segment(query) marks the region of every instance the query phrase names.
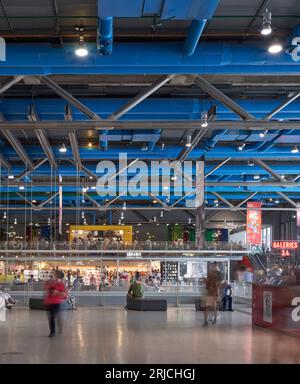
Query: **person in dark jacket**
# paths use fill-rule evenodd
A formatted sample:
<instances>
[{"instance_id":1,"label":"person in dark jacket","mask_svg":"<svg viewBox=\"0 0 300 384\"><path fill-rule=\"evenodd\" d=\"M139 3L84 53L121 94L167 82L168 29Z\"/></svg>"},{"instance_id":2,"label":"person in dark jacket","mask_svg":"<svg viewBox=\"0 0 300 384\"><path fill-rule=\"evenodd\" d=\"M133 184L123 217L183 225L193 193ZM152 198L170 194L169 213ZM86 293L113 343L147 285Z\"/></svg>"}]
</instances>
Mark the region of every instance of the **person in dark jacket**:
<instances>
[{"instance_id":1,"label":"person in dark jacket","mask_svg":"<svg viewBox=\"0 0 300 384\"><path fill-rule=\"evenodd\" d=\"M232 306L232 286L226 281L223 286L223 292L221 304L222 304L222 311L226 311L227 304L228 302L228 311L233 311Z\"/></svg>"}]
</instances>

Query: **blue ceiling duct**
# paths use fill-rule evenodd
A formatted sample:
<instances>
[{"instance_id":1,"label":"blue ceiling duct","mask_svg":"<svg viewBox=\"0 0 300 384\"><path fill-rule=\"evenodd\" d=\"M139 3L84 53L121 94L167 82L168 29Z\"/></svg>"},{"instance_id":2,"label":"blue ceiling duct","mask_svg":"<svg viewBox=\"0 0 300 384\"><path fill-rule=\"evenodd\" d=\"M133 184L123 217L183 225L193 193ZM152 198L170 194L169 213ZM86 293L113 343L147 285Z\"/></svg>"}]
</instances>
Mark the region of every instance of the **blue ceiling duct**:
<instances>
[{"instance_id":1,"label":"blue ceiling duct","mask_svg":"<svg viewBox=\"0 0 300 384\"><path fill-rule=\"evenodd\" d=\"M99 18L99 24L97 36L97 48L100 55L107 56L111 54L112 53L113 45L113 18L111 17L106 17L102 18Z\"/></svg>"},{"instance_id":2,"label":"blue ceiling duct","mask_svg":"<svg viewBox=\"0 0 300 384\"><path fill-rule=\"evenodd\" d=\"M213 149L222 136L226 136L224 135L229 131L227 130L217 130L212 133L211 137L203 142L202 147L205 152L207 152Z\"/></svg>"},{"instance_id":3,"label":"blue ceiling duct","mask_svg":"<svg viewBox=\"0 0 300 384\"><path fill-rule=\"evenodd\" d=\"M162 20L178 19L179 20L192 20L192 22L183 49L183 54L187 56L193 55L206 24L207 20L212 18L220 0L212 0L208 1L202 0L130 0L126 2L123 0L98 0L99 31L98 36L98 50L101 55L108 55L112 53L113 37L113 17L121 17L125 18L132 17L158 17Z\"/></svg>"},{"instance_id":4,"label":"blue ceiling duct","mask_svg":"<svg viewBox=\"0 0 300 384\"><path fill-rule=\"evenodd\" d=\"M196 20L193 20L184 44L183 50L183 54L186 56L191 56L194 52L196 48L198 43L206 24L206 20L199 20L201 21L194 19Z\"/></svg>"}]
</instances>

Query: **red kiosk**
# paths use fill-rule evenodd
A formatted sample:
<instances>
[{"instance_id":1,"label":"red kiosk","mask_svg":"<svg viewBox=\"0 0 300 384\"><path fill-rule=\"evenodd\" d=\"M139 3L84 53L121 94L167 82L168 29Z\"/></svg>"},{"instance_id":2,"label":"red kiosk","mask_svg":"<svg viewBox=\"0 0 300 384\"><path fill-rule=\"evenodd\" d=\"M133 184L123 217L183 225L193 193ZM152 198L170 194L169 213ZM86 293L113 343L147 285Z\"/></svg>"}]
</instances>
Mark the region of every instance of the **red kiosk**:
<instances>
[{"instance_id":1,"label":"red kiosk","mask_svg":"<svg viewBox=\"0 0 300 384\"><path fill-rule=\"evenodd\" d=\"M252 297L252 324L270 329L287 333L293 336L300 336L300 285L296 285L299 283L299 271L292 276L273 276L263 279L263 284L253 284ZM298 241L273 241L273 249L279 250L281 257L289 257L294 250L298 249Z\"/></svg>"}]
</instances>

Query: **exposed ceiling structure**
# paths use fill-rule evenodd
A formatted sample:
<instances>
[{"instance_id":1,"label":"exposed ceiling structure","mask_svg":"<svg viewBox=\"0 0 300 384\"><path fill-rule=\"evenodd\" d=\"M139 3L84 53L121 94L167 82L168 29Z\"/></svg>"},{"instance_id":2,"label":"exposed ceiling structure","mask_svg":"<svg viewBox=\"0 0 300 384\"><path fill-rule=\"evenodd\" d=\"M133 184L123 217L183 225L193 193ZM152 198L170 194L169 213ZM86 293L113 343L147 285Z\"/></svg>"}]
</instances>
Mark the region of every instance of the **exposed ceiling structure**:
<instances>
[{"instance_id":1,"label":"exposed ceiling structure","mask_svg":"<svg viewBox=\"0 0 300 384\"><path fill-rule=\"evenodd\" d=\"M193 194L187 190L183 198L175 194L173 183L164 195L146 188L141 196L99 196L96 189L97 165L101 160L111 160L118 166L119 153L127 153L128 165L137 160L146 162L149 168L153 160L205 160L205 195L208 217L220 208L234 210L241 220L248 199L262 201L264 209L296 209L300 198L300 156L297 150L300 145L300 64L291 57L291 45L300 21L296 0L250 0L244 3L233 0L212 1L209 10L203 1L168 1L128 1L125 8L123 1L31 0L0 0L0 34L7 42L6 61L0 62L0 151L1 177L0 198L2 211L22 212L32 210L45 218L58 207L59 174L62 178L64 210L71 215L82 210L96 214L99 222L108 221L108 211L118 212L126 204L126 219L130 222L153 222L155 217L172 222L188 222L193 220ZM272 11L272 37L265 37L260 34L265 8ZM267 49L273 38L279 38L285 48L277 55L270 54ZM90 53L85 57L77 57L74 53L82 35ZM191 176L194 183L196 175L193 169ZM60 152L63 144L67 152ZM208 125L202 126L207 117Z\"/></svg>"}]
</instances>

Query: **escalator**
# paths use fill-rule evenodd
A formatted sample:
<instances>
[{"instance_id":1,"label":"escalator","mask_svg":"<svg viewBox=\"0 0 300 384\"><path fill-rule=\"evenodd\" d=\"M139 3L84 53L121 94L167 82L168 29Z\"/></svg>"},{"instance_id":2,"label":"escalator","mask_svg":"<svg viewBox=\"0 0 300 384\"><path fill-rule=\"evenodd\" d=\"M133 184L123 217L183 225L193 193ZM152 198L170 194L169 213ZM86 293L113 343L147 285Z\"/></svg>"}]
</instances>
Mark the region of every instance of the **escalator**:
<instances>
[{"instance_id":1,"label":"escalator","mask_svg":"<svg viewBox=\"0 0 300 384\"><path fill-rule=\"evenodd\" d=\"M252 253L248 255L248 257L252 265L255 270L263 270L267 275L267 254L261 246L254 245L256 246L252 246Z\"/></svg>"}]
</instances>

